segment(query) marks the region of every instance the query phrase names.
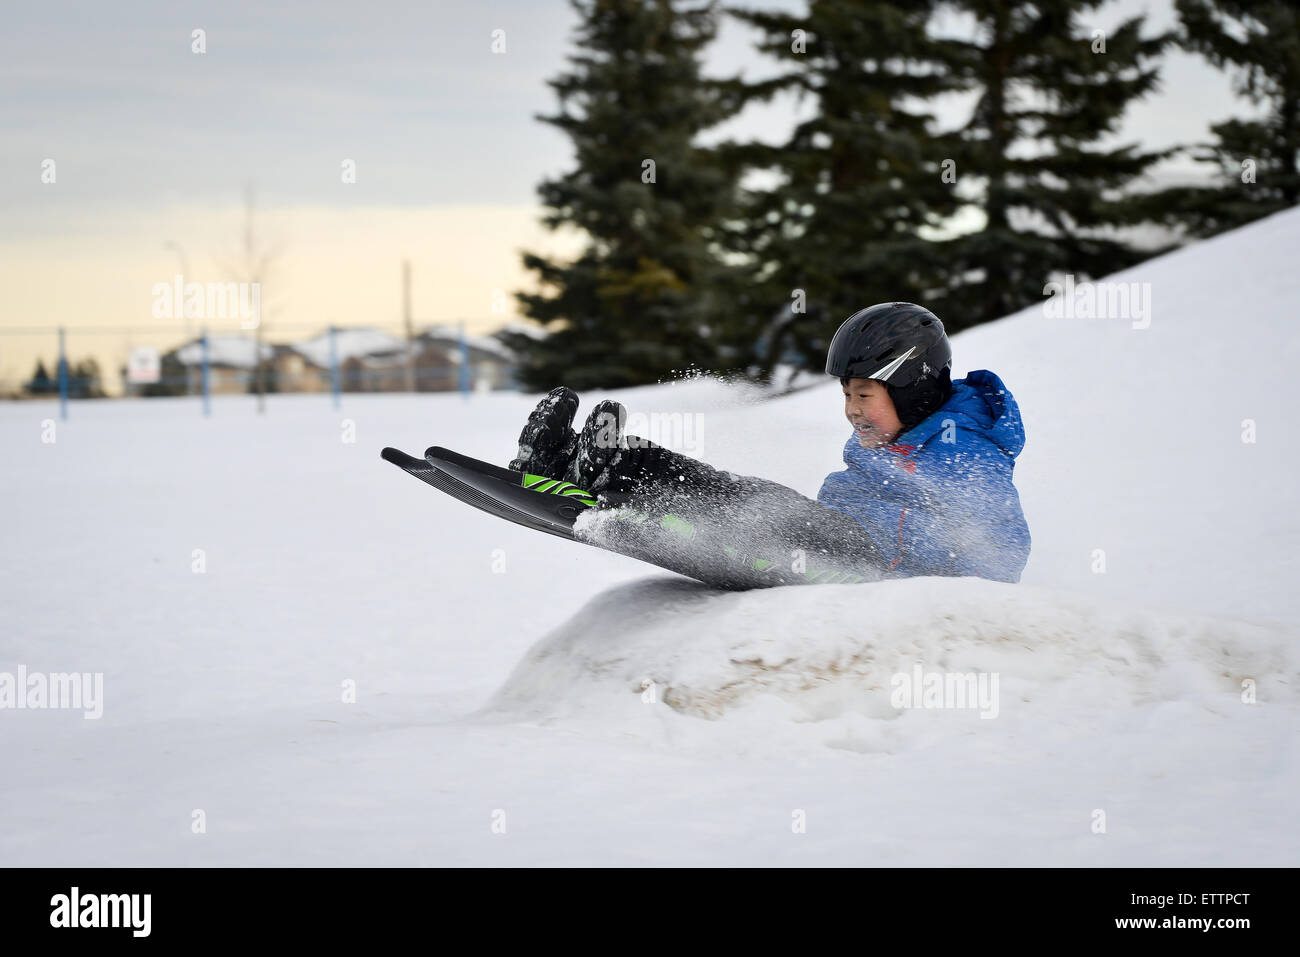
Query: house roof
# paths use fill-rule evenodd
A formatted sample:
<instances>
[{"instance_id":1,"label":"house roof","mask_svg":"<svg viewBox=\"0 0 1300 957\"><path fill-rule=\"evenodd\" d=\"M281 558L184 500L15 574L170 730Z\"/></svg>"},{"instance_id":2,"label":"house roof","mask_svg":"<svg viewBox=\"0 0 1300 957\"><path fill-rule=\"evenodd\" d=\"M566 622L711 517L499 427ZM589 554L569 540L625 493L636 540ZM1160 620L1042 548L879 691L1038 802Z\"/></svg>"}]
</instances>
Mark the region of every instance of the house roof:
<instances>
[{"instance_id":1,"label":"house roof","mask_svg":"<svg viewBox=\"0 0 1300 957\"><path fill-rule=\"evenodd\" d=\"M216 365L250 369L256 365L255 356L255 339L251 336L208 335L207 340L208 365ZM186 366L194 366L202 363L202 348L200 340L196 339L177 348L173 353L178 362ZM261 356L263 360L270 359L274 352L270 344L262 343Z\"/></svg>"},{"instance_id":2,"label":"house roof","mask_svg":"<svg viewBox=\"0 0 1300 957\"><path fill-rule=\"evenodd\" d=\"M445 324L435 324L428 327L418 338L424 341L450 347L449 358L453 361L459 361L459 348L460 334L457 327ZM503 343L492 337L466 334L465 339L466 344L469 349L488 354L503 361L511 361L513 356Z\"/></svg>"},{"instance_id":3,"label":"house roof","mask_svg":"<svg viewBox=\"0 0 1300 957\"><path fill-rule=\"evenodd\" d=\"M406 347L405 340L378 329L366 327L338 328L335 335L338 362L342 363L352 358L363 358L379 355L386 355L403 352ZM330 332L326 331L310 339L290 346L320 368L327 368L330 364Z\"/></svg>"}]
</instances>

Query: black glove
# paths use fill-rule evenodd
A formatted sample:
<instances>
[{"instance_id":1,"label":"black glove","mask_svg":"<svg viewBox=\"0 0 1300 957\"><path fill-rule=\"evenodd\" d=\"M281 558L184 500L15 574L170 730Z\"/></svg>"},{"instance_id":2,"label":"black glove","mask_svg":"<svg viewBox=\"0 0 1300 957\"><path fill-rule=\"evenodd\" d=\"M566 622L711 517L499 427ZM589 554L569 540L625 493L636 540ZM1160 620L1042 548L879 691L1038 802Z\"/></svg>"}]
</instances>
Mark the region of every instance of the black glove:
<instances>
[{"instance_id":1,"label":"black glove","mask_svg":"<svg viewBox=\"0 0 1300 957\"><path fill-rule=\"evenodd\" d=\"M511 470L536 474L552 478L562 478L574 455L578 438L571 425L579 403L578 395L569 388L561 386L552 390L534 409L519 436L517 456L507 465Z\"/></svg>"},{"instance_id":2,"label":"black glove","mask_svg":"<svg viewBox=\"0 0 1300 957\"><path fill-rule=\"evenodd\" d=\"M519 436L517 456L509 464L509 469L563 479L593 494L602 494L607 501L621 501L634 494L689 499L707 496L714 501L767 487L798 495L790 490L762 479L735 476L638 436L622 433L628 414L622 403L603 399L591 410L580 436L571 426L580 400L575 392L563 386L553 389L534 409Z\"/></svg>"},{"instance_id":3,"label":"black glove","mask_svg":"<svg viewBox=\"0 0 1300 957\"><path fill-rule=\"evenodd\" d=\"M706 492L712 495L723 495L738 489L736 477L636 435L624 435L622 430L627 418L626 409L618 402L606 400L597 404L587 419L564 479L593 494L600 495L608 501L619 501L631 495L680 496Z\"/></svg>"}]
</instances>

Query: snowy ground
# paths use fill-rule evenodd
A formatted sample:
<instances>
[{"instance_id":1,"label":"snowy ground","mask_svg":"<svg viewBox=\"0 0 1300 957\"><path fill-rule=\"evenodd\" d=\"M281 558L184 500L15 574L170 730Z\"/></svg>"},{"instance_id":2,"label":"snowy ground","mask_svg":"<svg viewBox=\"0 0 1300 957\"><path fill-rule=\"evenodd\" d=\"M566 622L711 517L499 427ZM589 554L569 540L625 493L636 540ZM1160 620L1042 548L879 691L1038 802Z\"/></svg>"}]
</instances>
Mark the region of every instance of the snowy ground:
<instances>
[{"instance_id":1,"label":"snowy ground","mask_svg":"<svg viewBox=\"0 0 1300 957\"><path fill-rule=\"evenodd\" d=\"M1038 308L955 338L955 369L992 368L1021 400L1029 439L1016 474L1035 547L1022 585L933 579L722 594L633 561L501 523L441 496L378 459L385 444L416 452L436 443L504 464L534 396L347 396L342 411L320 397L272 397L265 418L244 398L220 398L206 421L193 399L80 403L48 439L54 403L0 405L5 550L0 560L0 672L103 672L103 718L68 710L0 709L0 865L433 864L1297 865L1300 709L1298 453L1285 404L1296 359L1300 214L1290 212L1112 278L1151 285L1150 327L1122 319L1047 319ZM772 477L812 495L838 461L847 430L833 383L770 401L708 380L619 392L630 411L699 415L690 452L729 469ZM928 672L998 674L997 711L895 709L890 679L919 665Z\"/></svg>"}]
</instances>

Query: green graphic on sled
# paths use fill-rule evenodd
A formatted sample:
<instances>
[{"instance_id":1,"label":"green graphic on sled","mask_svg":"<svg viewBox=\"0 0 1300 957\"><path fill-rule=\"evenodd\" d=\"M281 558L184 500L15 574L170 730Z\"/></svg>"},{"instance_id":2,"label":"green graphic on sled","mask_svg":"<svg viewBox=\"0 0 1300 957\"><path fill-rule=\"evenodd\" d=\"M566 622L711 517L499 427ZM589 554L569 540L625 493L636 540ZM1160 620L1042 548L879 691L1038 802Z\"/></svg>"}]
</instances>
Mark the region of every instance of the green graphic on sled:
<instances>
[{"instance_id":1,"label":"green graphic on sled","mask_svg":"<svg viewBox=\"0 0 1300 957\"><path fill-rule=\"evenodd\" d=\"M522 487L534 491L552 494L574 499L589 507L595 507L597 502L590 494L570 483L530 473L523 473L522 482Z\"/></svg>"}]
</instances>

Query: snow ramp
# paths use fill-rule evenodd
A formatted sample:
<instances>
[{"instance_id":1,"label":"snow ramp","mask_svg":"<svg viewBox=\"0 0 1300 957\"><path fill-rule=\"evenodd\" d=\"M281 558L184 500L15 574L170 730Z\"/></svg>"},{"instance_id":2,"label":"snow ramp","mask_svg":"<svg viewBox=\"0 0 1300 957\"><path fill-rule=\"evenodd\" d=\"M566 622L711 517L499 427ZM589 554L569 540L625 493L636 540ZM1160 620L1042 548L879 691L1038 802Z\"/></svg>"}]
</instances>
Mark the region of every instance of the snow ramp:
<instances>
[{"instance_id":1,"label":"snow ramp","mask_svg":"<svg viewBox=\"0 0 1300 957\"><path fill-rule=\"evenodd\" d=\"M534 719L605 712L635 703L662 703L682 714L715 720L765 695L784 699L797 720L820 720L852 713L889 721L910 710L961 710L978 720L1084 704L1091 708L1187 699L1217 710L1266 703L1300 705L1300 657L1295 626L1276 622L1231 620L1160 610L1077 593L974 579L921 578L860 585L823 585L722 593L686 579L660 576L607 589L531 648L484 710Z\"/></svg>"}]
</instances>

